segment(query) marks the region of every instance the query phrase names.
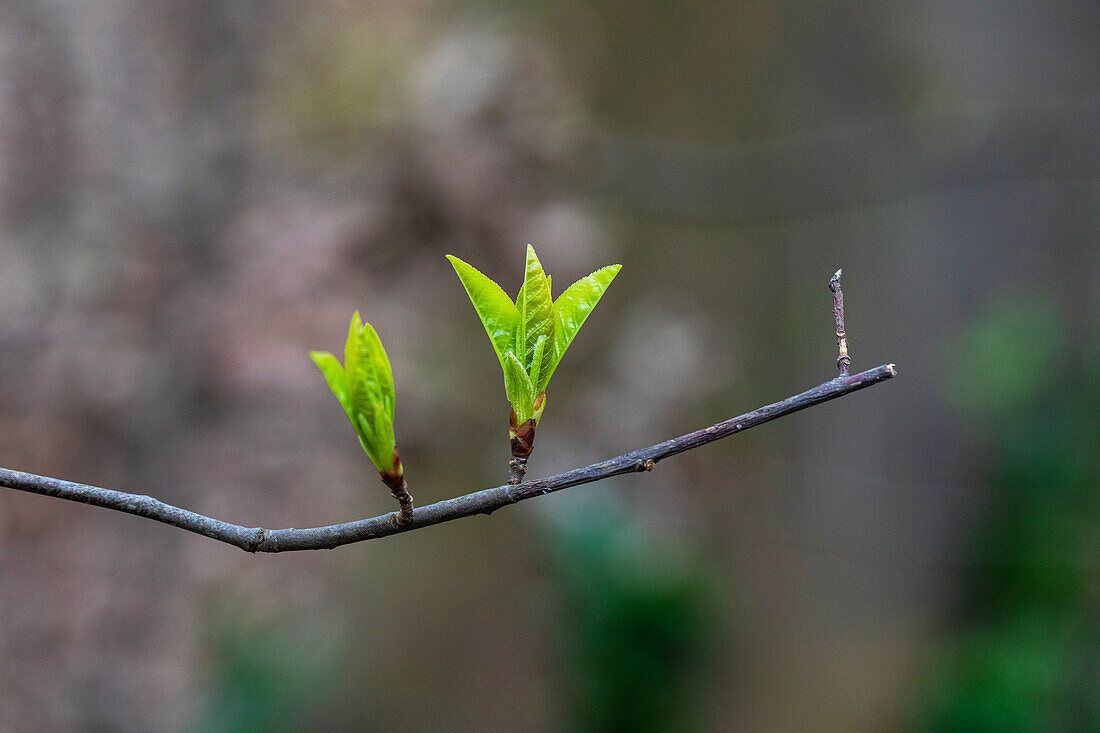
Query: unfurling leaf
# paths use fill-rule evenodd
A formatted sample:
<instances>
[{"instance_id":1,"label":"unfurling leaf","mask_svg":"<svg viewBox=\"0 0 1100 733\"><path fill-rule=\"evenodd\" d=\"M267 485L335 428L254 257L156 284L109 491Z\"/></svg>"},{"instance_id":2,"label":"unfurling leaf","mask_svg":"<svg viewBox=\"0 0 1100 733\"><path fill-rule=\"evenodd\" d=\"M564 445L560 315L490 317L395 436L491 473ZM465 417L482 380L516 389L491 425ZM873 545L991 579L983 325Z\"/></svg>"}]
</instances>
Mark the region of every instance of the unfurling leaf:
<instances>
[{"instance_id":1,"label":"unfurling leaf","mask_svg":"<svg viewBox=\"0 0 1100 733\"><path fill-rule=\"evenodd\" d=\"M516 307L520 316L522 339L517 339L515 352L521 359L532 381L537 383L539 375L531 369L537 359L541 363L542 355L539 351L551 336L553 331L553 307L549 281L538 259L532 246L528 244L526 258L525 277L516 301Z\"/></svg>"},{"instance_id":2,"label":"unfurling leaf","mask_svg":"<svg viewBox=\"0 0 1100 733\"><path fill-rule=\"evenodd\" d=\"M334 355L328 352L311 351L310 356L324 376L331 390L343 407L347 410L348 398L348 392L344 369Z\"/></svg>"},{"instance_id":3,"label":"unfurling leaf","mask_svg":"<svg viewBox=\"0 0 1100 733\"><path fill-rule=\"evenodd\" d=\"M553 304L554 322L552 353L549 369L542 382L540 389L544 389L557 366L579 330L621 268L619 263L602 268L579 280L567 288Z\"/></svg>"},{"instance_id":4,"label":"unfurling leaf","mask_svg":"<svg viewBox=\"0 0 1100 733\"><path fill-rule=\"evenodd\" d=\"M397 453L393 424L395 413L395 390L389 359L373 326L363 323L357 311L352 318L345 350L345 360L343 368L336 357L327 352L311 352L311 357L326 379L331 390L345 410L364 450L377 470L388 480L399 479L402 474L402 467Z\"/></svg>"},{"instance_id":5,"label":"unfurling leaf","mask_svg":"<svg viewBox=\"0 0 1100 733\"><path fill-rule=\"evenodd\" d=\"M544 271L532 246L528 244L523 282L514 304L497 284L473 267L454 256L447 255L467 292L490 338L503 370L507 397L520 424L532 419L536 425L545 406L545 390L552 375L578 331L620 269L620 264L604 267L574 283L554 303L551 292L551 278Z\"/></svg>"},{"instance_id":6,"label":"unfurling leaf","mask_svg":"<svg viewBox=\"0 0 1100 733\"><path fill-rule=\"evenodd\" d=\"M497 284L472 266L451 255L447 255L477 312L491 341L502 366L507 352L513 349L513 344L520 319L519 313L515 304Z\"/></svg>"},{"instance_id":7,"label":"unfurling leaf","mask_svg":"<svg viewBox=\"0 0 1100 733\"><path fill-rule=\"evenodd\" d=\"M504 374L506 394L513 406L520 421L524 421L533 417L533 385L523 366L513 352L508 352L504 362Z\"/></svg>"}]
</instances>

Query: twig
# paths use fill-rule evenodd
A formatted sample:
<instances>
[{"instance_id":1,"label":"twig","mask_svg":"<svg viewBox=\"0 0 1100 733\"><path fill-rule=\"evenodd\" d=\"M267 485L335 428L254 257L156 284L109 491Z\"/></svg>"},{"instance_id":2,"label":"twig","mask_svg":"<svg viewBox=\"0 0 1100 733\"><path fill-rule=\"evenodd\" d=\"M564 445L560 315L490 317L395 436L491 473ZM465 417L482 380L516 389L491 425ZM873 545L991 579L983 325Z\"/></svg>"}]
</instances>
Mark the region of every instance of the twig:
<instances>
[{"instance_id":1,"label":"twig","mask_svg":"<svg viewBox=\"0 0 1100 733\"><path fill-rule=\"evenodd\" d=\"M527 472L527 458L514 457L509 460L508 481L508 485L517 485L521 483Z\"/></svg>"},{"instance_id":2,"label":"twig","mask_svg":"<svg viewBox=\"0 0 1100 733\"><path fill-rule=\"evenodd\" d=\"M406 524L411 518L414 508L413 497L408 493L406 480L402 479L399 486L395 488L391 488L391 494L399 505L399 510L393 516L394 521L400 525Z\"/></svg>"},{"instance_id":3,"label":"twig","mask_svg":"<svg viewBox=\"0 0 1100 733\"><path fill-rule=\"evenodd\" d=\"M886 364L853 376L842 376L797 395L677 438L581 468L518 485L507 485L475 492L415 509L407 521L395 522L391 513L377 517L323 527L278 529L250 528L221 521L163 503L149 496L131 494L8 469L0 468L0 486L94 505L141 516L222 541L250 552L276 552L333 548L338 546L391 535L478 514L488 514L504 506L571 487L627 473L652 470L658 461L886 380L896 375L894 364Z\"/></svg>"},{"instance_id":4,"label":"twig","mask_svg":"<svg viewBox=\"0 0 1100 733\"><path fill-rule=\"evenodd\" d=\"M515 485L521 483L527 472L527 465L529 457L533 449L537 421L533 417L520 424L514 408L510 410L509 425L510 446L512 457L509 461L508 484ZM541 392L535 401L535 409L540 412L546 398L545 392Z\"/></svg>"},{"instance_id":5,"label":"twig","mask_svg":"<svg viewBox=\"0 0 1100 733\"><path fill-rule=\"evenodd\" d=\"M403 475L403 467L396 447L393 452L393 460L395 468L391 471L380 471L379 474L384 484L391 490L391 494L399 505L399 510L393 516L393 521L402 525L408 522L411 517L414 506L413 498L408 492L408 487Z\"/></svg>"},{"instance_id":6,"label":"twig","mask_svg":"<svg viewBox=\"0 0 1100 733\"><path fill-rule=\"evenodd\" d=\"M837 363L840 377L848 377L851 361L848 352L847 338L845 328L843 294L841 289L840 280L843 271L839 268L829 282L829 287L833 294L833 309L835 328L839 353Z\"/></svg>"}]
</instances>

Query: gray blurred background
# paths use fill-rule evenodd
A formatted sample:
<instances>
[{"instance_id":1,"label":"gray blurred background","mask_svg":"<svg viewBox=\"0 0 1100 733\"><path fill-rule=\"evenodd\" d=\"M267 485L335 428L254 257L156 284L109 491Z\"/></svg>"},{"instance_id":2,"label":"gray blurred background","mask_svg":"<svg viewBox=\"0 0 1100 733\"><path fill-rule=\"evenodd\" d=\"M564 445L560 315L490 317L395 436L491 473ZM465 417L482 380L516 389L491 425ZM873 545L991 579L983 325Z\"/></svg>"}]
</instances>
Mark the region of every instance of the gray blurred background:
<instances>
[{"instance_id":1,"label":"gray blurred background","mask_svg":"<svg viewBox=\"0 0 1100 733\"><path fill-rule=\"evenodd\" d=\"M1013 731L1100 730L1100 287L1100 6L1094 2L382 2L0 0L0 465L140 493L247 526L313 526L375 515L393 508L307 351L340 350L353 309L376 325L392 359L398 392L397 436L412 494L422 504L504 482L508 408L492 348L443 254L466 258L515 293L529 241L560 288L605 263L624 267L555 375L528 475L540 477L672 437L795 393L836 375L827 278L842 265L854 371L896 361L899 379L664 462L654 472L572 489L493 514L334 551L258 557L142 518L0 490L0 729L14 731L480 730Z\"/></svg>"}]
</instances>

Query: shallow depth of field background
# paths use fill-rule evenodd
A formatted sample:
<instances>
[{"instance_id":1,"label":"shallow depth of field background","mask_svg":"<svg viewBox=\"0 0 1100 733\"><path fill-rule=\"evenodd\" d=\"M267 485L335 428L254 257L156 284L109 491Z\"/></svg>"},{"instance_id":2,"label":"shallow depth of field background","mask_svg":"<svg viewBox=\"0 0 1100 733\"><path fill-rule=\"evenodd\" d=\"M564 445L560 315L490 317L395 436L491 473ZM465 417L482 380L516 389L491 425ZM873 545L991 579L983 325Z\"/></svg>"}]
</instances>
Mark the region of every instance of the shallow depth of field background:
<instances>
[{"instance_id":1,"label":"shallow depth of field background","mask_svg":"<svg viewBox=\"0 0 1100 733\"><path fill-rule=\"evenodd\" d=\"M842 265L854 371L896 361L897 380L661 463L655 472L580 487L477 518L333 551L260 557L146 520L46 498L0 491L0 729L50 731L438 730L1079 731L1100 729L1100 7L1093 2L822 3L405 2L3 0L0 4L0 465L140 493L244 525L303 527L377 515L393 506L307 351L341 349L353 309L376 325L392 359L398 391L397 437L418 504L501 483L506 475L508 409L495 356L444 253L467 259L515 293L528 241L561 288L612 261L624 267L556 373L528 475L539 477L666 439L803 390L836 375L827 278Z\"/></svg>"}]
</instances>

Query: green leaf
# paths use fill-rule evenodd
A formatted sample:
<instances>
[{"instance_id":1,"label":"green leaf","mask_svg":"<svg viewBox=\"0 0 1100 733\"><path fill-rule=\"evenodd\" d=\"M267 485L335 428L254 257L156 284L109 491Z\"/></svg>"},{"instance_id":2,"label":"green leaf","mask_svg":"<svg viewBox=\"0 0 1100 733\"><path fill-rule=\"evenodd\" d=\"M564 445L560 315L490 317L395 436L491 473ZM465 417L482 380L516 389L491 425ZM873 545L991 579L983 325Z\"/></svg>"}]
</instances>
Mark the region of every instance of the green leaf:
<instances>
[{"instance_id":1,"label":"green leaf","mask_svg":"<svg viewBox=\"0 0 1100 733\"><path fill-rule=\"evenodd\" d=\"M395 389L389 359L373 326L362 322L357 311L353 316L345 349L345 369L351 403L366 412L362 406L380 402L392 423L395 413Z\"/></svg>"},{"instance_id":2,"label":"green leaf","mask_svg":"<svg viewBox=\"0 0 1100 733\"><path fill-rule=\"evenodd\" d=\"M350 411L350 404L345 373L343 368L336 357L329 352L311 351L310 356L325 378L331 390L346 411Z\"/></svg>"},{"instance_id":3,"label":"green leaf","mask_svg":"<svg viewBox=\"0 0 1100 733\"><path fill-rule=\"evenodd\" d=\"M603 268L580 280L565 291L556 303L552 300L551 279L545 272L532 246L528 244L523 285L513 303L497 284L468 264L451 255L447 255L475 307L492 342L504 373L506 393L520 422L540 419L546 398L539 400L539 409L535 411L534 402L542 395L556 367L581 326L621 267L617 264Z\"/></svg>"},{"instance_id":4,"label":"green leaf","mask_svg":"<svg viewBox=\"0 0 1100 733\"><path fill-rule=\"evenodd\" d=\"M551 345L551 340L545 335L541 335L535 344L533 360L528 370L528 372L533 387L539 383L539 378L542 373L548 370L549 364L549 349Z\"/></svg>"},{"instance_id":5,"label":"green leaf","mask_svg":"<svg viewBox=\"0 0 1100 733\"><path fill-rule=\"evenodd\" d=\"M380 472L393 472L396 468L394 457L396 449L395 438L392 421L384 410L375 409L368 412L358 412L356 416L357 420L353 423L358 429L361 444L371 461Z\"/></svg>"},{"instance_id":6,"label":"green leaf","mask_svg":"<svg viewBox=\"0 0 1100 733\"><path fill-rule=\"evenodd\" d=\"M541 391L545 388L569 346L579 330L621 268L619 263L602 268L579 280L565 290L553 304L554 327L552 347L547 369L535 386L537 391Z\"/></svg>"},{"instance_id":7,"label":"green leaf","mask_svg":"<svg viewBox=\"0 0 1100 733\"><path fill-rule=\"evenodd\" d=\"M506 354L512 349L517 329L520 324L520 315L516 306L505 292L496 283L476 269L453 255L447 255L473 304L493 345L495 351L503 368Z\"/></svg>"},{"instance_id":8,"label":"green leaf","mask_svg":"<svg viewBox=\"0 0 1100 733\"><path fill-rule=\"evenodd\" d=\"M517 297L516 305L520 318L520 336L516 341L516 351L533 382L538 380L540 375L530 369L537 359L542 362L542 354L538 353L552 337L554 324L553 307L549 279L546 275L532 246L528 244L524 282Z\"/></svg>"},{"instance_id":9,"label":"green leaf","mask_svg":"<svg viewBox=\"0 0 1100 733\"><path fill-rule=\"evenodd\" d=\"M533 403L535 397L531 380L514 352L509 351L506 355L503 364L506 393L508 399L517 415L517 419L520 424L533 417L534 410Z\"/></svg>"},{"instance_id":10,"label":"green leaf","mask_svg":"<svg viewBox=\"0 0 1100 733\"><path fill-rule=\"evenodd\" d=\"M329 386L346 412L364 450L378 471L384 473L399 471L396 456L396 443L393 428L395 412L395 391L389 359L373 326L363 323L357 311L352 318L345 350L345 363L342 368L335 356L327 352L311 352L311 357L327 380Z\"/></svg>"}]
</instances>

